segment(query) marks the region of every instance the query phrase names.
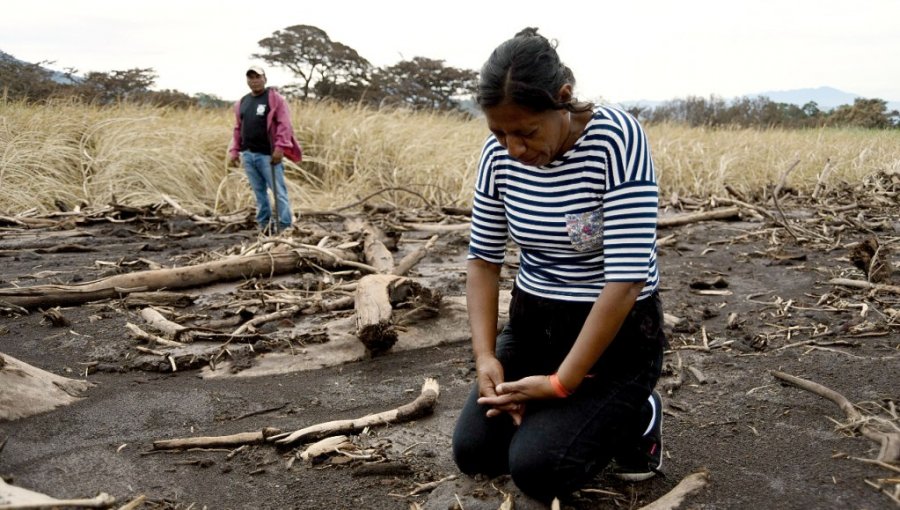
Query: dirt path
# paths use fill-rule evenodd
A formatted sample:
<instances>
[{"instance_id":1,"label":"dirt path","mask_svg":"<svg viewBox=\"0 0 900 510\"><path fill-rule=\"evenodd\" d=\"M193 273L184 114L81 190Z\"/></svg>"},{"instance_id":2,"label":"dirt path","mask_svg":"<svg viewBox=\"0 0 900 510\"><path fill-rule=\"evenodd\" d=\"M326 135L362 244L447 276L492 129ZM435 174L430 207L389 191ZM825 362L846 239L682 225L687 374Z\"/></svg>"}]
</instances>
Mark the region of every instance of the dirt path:
<instances>
[{"instance_id":1,"label":"dirt path","mask_svg":"<svg viewBox=\"0 0 900 510\"><path fill-rule=\"evenodd\" d=\"M382 356L324 368L257 377L201 378L200 368L166 372L165 361L141 365L124 323L142 323L137 310L108 300L59 310L69 324L55 328L37 312L25 315L7 311L0 319L0 352L55 373L98 383L81 402L44 414L0 424L0 474L17 485L61 498L90 497L105 491L124 503L143 493L149 499L142 508L191 509L369 508L374 510L408 508L413 501L428 509L499 509L504 492L513 492L517 508L540 508L514 490L508 480L472 480L462 476L417 495L408 496L418 485L458 474L451 460L449 443L454 421L474 378L466 335L444 344L393 350ZM629 485L602 474L588 488L563 502L566 508L637 508L663 495L688 474L708 470L710 485L687 500L686 508L889 508L895 503L865 480L895 490L897 473L852 458L874 458L879 452L876 443L835 427L846 418L833 402L778 382L769 371L778 370L810 379L842 393L864 411L899 424L890 411L900 397L900 334L897 295L839 288L826 282L833 277L865 278L848 259L849 246L865 237L847 235L831 250L770 242L780 234L761 222L713 222L673 228L676 243L664 247L660 256L665 312L682 319L671 331L665 374L664 479ZM170 266L255 240L251 231L217 232L196 223L170 221L140 228L102 223L78 229L86 235L65 240L97 251L40 253L62 242L49 231L26 239L21 231L0 232L0 287L86 281L115 272L145 269L148 261ZM294 450L258 445L230 451L150 452L153 440L252 431L267 426L290 430L330 420L356 417L397 407L414 399L426 377L436 378L442 389L434 415L414 422L372 429L355 440L369 460L336 455L320 463L289 462ZM445 234L413 276L451 296L463 294L465 233ZM352 312L339 311L295 320L335 323ZM236 300L234 285L214 289ZM426 239L430 233L409 232L405 239ZM196 305L178 313L210 313Z\"/></svg>"}]
</instances>

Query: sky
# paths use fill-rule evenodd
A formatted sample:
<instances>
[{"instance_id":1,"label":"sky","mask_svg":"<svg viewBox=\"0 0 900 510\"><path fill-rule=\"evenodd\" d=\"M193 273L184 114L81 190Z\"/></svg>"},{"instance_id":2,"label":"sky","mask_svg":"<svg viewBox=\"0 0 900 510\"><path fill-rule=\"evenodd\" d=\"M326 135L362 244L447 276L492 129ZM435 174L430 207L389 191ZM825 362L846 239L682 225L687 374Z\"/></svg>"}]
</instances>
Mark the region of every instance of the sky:
<instances>
[{"instance_id":1,"label":"sky","mask_svg":"<svg viewBox=\"0 0 900 510\"><path fill-rule=\"evenodd\" d=\"M763 92L828 86L866 97L900 101L900 0L754 0L592 0L563 2L523 0L457 0L452 2L337 0L262 0L257 2L170 0L7 0L0 3L0 50L28 62L54 61L50 69L76 68L79 72L153 68L158 76L155 89L176 89L189 94L204 92L233 101L248 91L243 73L249 65L264 63L251 55L262 50L257 42L278 30L297 24L314 25L379 67L420 56L444 61L449 66L478 70L496 46L529 25L558 42L557 51L576 76L576 96L584 100L629 101L716 95L727 98ZM298 80L285 70L266 66L269 85L284 85Z\"/></svg>"}]
</instances>

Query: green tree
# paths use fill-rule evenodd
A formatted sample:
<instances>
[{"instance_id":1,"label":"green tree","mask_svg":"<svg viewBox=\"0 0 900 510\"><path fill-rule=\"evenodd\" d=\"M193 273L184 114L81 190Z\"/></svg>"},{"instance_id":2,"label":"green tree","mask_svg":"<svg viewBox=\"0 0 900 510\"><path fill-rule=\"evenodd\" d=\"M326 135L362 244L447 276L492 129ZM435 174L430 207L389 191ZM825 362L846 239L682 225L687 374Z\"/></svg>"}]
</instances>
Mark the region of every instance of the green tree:
<instances>
[{"instance_id":1,"label":"green tree","mask_svg":"<svg viewBox=\"0 0 900 510\"><path fill-rule=\"evenodd\" d=\"M884 129L893 127L892 116L895 112L888 112L887 107L887 101L875 98L871 99L861 98L856 98L853 105L843 105L832 111L828 118L828 124L838 126L848 126L872 129Z\"/></svg>"},{"instance_id":2,"label":"green tree","mask_svg":"<svg viewBox=\"0 0 900 510\"><path fill-rule=\"evenodd\" d=\"M378 70L373 78L373 84L377 88L381 103L403 105L418 109L452 110L459 109L461 100L472 95L477 83L477 75L475 71L446 66L443 60L436 60L423 57L415 57L411 60L406 60Z\"/></svg>"},{"instance_id":3,"label":"green tree","mask_svg":"<svg viewBox=\"0 0 900 510\"><path fill-rule=\"evenodd\" d=\"M0 97L15 100L23 100L40 101L60 92L62 85L52 79L53 72L43 67L53 62L42 62L35 64L21 61L4 52L0 51Z\"/></svg>"},{"instance_id":4,"label":"green tree","mask_svg":"<svg viewBox=\"0 0 900 510\"><path fill-rule=\"evenodd\" d=\"M372 65L350 47L338 42L332 41L325 31L310 25L295 25L274 32L271 36L260 40L258 44L265 51L252 55L272 65L285 67L302 81L295 87L286 87L286 91L305 99L318 92L327 95L329 90L348 83L360 85L365 85ZM321 81L322 85L316 87Z\"/></svg>"},{"instance_id":5,"label":"green tree","mask_svg":"<svg viewBox=\"0 0 900 510\"><path fill-rule=\"evenodd\" d=\"M157 76L153 68L134 68L125 70L115 70L108 72L93 71L88 73L79 86L82 96L91 101L97 101L104 104L113 102L145 99L150 87L155 83Z\"/></svg>"}]
</instances>

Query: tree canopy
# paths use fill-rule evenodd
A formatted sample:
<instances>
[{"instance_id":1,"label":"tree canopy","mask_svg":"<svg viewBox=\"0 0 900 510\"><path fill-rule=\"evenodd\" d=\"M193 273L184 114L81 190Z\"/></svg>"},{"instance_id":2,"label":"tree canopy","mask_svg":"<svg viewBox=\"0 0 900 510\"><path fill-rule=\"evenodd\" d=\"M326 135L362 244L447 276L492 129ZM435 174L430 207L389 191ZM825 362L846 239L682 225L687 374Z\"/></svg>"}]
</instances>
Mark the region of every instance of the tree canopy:
<instances>
[{"instance_id":1,"label":"tree canopy","mask_svg":"<svg viewBox=\"0 0 900 510\"><path fill-rule=\"evenodd\" d=\"M829 111L822 111L815 102L809 102L802 106L786 103L775 102L765 96L736 98L730 101L714 96L707 98L692 96L686 98L671 100L651 108L633 107L628 110L644 122L653 123L670 122L709 127L808 128L828 126L877 129L900 128L900 111L888 111L887 102L881 99L856 98L853 105L843 105Z\"/></svg>"},{"instance_id":2,"label":"tree canopy","mask_svg":"<svg viewBox=\"0 0 900 510\"><path fill-rule=\"evenodd\" d=\"M252 55L274 66L279 66L290 70L300 81L282 88L287 94L306 99L332 99L378 106L387 104L407 106L416 109L450 110L459 108L461 99L473 94L477 75L475 71L447 66L444 61L418 57L381 68L376 68L351 47L331 39L325 31L310 25L294 25L275 32L258 42L263 51Z\"/></svg>"}]
</instances>

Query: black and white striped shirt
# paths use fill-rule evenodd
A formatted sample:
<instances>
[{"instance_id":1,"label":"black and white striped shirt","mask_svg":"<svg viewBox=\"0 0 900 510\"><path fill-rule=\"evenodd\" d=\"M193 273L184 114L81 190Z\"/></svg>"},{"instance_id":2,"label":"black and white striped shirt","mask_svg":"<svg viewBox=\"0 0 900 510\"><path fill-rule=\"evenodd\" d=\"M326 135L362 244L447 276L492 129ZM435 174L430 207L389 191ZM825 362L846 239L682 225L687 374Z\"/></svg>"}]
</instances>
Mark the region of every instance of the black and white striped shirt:
<instances>
[{"instance_id":1,"label":"black and white striped shirt","mask_svg":"<svg viewBox=\"0 0 900 510\"><path fill-rule=\"evenodd\" d=\"M615 108L602 106L597 108L575 145L560 158L543 167L526 166L512 159L492 134L485 143L479 163L474 199L469 256L497 264L503 264L507 239L511 238L520 247L520 266L516 279L516 286L534 295L566 301L593 302L607 282L646 282L639 299L647 298L658 286L656 235L658 208L658 185L647 139L639 123L627 113Z\"/></svg>"}]
</instances>

